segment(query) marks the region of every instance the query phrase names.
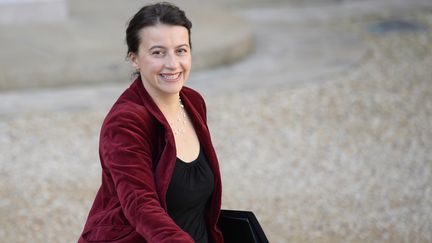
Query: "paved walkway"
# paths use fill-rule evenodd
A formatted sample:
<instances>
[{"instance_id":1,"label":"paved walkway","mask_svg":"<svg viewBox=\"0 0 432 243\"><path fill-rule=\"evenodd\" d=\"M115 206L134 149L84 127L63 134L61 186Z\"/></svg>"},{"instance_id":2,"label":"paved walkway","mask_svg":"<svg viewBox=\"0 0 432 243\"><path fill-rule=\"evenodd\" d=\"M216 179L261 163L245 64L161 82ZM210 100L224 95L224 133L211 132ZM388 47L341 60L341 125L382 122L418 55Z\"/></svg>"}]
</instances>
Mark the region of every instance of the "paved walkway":
<instances>
[{"instance_id":1,"label":"paved walkway","mask_svg":"<svg viewBox=\"0 0 432 243\"><path fill-rule=\"evenodd\" d=\"M223 207L252 209L262 222L271 242L432 242L432 155L430 148L432 141L432 86L430 81L432 60L432 11L413 1L408 5L378 8L384 3L359 1L358 5L372 10L350 15L339 12L340 4L326 9L334 14L322 18L310 13L317 12L319 8L299 7L295 20L284 18L283 11L295 13L290 6L274 8L239 7L235 12L247 18L254 25L256 50L248 58L233 65L194 73L190 84L206 96L213 139L220 159L224 180ZM98 132L102 120L112 102L128 84L109 84L67 88L4 92L0 94L0 151L1 171L0 237L6 242L73 242L77 237L100 180L100 171L97 154ZM430 30L425 32L400 32L378 35L368 32L368 27L382 20L395 17L425 24ZM353 6L348 3L342 8Z\"/></svg>"}]
</instances>

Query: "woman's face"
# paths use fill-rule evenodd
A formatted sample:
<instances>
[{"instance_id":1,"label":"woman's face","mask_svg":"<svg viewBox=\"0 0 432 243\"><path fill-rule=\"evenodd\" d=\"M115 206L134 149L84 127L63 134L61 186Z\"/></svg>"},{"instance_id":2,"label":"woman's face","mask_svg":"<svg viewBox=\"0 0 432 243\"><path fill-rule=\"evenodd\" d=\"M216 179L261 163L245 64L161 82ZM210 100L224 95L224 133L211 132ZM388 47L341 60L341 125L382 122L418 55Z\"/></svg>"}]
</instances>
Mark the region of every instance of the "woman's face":
<instances>
[{"instance_id":1,"label":"woman's face","mask_svg":"<svg viewBox=\"0 0 432 243\"><path fill-rule=\"evenodd\" d=\"M153 98L162 97L169 95L178 94L188 78L191 67L191 52L189 44L189 36L188 31L184 26L179 26L160 24L144 27L140 32L140 43L138 53L130 53L129 57L134 67L139 69L144 86L149 93Z\"/></svg>"}]
</instances>

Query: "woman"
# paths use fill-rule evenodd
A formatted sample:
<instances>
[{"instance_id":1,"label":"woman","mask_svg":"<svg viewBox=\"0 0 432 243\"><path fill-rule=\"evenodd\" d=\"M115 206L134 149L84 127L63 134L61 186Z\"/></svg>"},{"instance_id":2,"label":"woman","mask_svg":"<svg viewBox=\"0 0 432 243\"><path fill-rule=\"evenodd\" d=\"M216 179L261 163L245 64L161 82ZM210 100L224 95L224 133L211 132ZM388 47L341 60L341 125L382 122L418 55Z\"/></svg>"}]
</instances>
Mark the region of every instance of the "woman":
<instances>
[{"instance_id":1,"label":"woman","mask_svg":"<svg viewBox=\"0 0 432 243\"><path fill-rule=\"evenodd\" d=\"M217 225L221 204L221 180L218 162L210 137L206 121L206 107L203 99L196 91L183 86L189 76L191 65L191 46L190 35L191 23L179 8L166 2L146 6L139 10L130 21L126 31L126 40L128 47L128 58L137 70L138 76L132 84L119 98L106 117L101 128L99 153L102 167L102 184L97 194L79 242L224 242Z\"/></svg>"}]
</instances>

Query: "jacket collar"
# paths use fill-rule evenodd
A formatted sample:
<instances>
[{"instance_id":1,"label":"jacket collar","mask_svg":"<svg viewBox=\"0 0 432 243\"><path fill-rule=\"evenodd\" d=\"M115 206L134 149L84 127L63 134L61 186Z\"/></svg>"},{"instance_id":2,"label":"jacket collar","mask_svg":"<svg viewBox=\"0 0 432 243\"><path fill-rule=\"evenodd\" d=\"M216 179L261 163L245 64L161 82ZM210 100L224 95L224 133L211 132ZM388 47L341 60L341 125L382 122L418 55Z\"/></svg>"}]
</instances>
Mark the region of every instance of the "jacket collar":
<instances>
[{"instance_id":1,"label":"jacket collar","mask_svg":"<svg viewBox=\"0 0 432 243\"><path fill-rule=\"evenodd\" d=\"M146 110L150 112L153 117L154 117L163 125L165 129L169 130L170 128L168 121L166 119L161 111L156 104L153 99L150 95L145 88L143 84L140 76L138 77L137 77L132 85L134 89L138 94L141 100L143 105L146 109Z\"/></svg>"}]
</instances>

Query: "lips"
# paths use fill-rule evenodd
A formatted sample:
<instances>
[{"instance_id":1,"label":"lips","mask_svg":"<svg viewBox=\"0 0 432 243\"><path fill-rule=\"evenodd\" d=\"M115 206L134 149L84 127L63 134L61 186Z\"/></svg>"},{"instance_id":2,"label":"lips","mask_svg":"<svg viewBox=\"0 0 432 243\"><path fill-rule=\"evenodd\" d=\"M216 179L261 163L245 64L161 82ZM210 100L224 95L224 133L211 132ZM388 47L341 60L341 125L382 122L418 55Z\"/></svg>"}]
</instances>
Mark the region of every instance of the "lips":
<instances>
[{"instance_id":1,"label":"lips","mask_svg":"<svg viewBox=\"0 0 432 243\"><path fill-rule=\"evenodd\" d=\"M170 82L178 81L180 79L181 73L182 72L177 72L179 73L162 73L158 75L162 78L162 79L167 81Z\"/></svg>"}]
</instances>

